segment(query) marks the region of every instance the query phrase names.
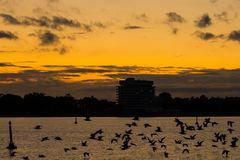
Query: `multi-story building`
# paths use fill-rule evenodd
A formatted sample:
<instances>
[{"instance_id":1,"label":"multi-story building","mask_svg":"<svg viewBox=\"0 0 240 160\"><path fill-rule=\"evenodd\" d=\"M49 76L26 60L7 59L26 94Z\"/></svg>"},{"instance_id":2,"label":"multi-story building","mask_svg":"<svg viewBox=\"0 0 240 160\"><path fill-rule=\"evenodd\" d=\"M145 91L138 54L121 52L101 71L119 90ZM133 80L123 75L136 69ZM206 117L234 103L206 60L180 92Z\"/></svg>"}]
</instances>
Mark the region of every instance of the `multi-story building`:
<instances>
[{"instance_id":1,"label":"multi-story building","mask_svg":"<svg viewBox=\"0 0 240 160\"><path fill-rule=\"evenodd\" d=\"M155 88L153 85L153 81L140 80L136 80L133 78L126 78L128 79L119 81L119 86L117 86L117 101L119 105L126 107L129 109L138 110L138 109L142 109L144 110L148 108L152 103L154 98L155 92Z\"/></svg>"}]
</instances>

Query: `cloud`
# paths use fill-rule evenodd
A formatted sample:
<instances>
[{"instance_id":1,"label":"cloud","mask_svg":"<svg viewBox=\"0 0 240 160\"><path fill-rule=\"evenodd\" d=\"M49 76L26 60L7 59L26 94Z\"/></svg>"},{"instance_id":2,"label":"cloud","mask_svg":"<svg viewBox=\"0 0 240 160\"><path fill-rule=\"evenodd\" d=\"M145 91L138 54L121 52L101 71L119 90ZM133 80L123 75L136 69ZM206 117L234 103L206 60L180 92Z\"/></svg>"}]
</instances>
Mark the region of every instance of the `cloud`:
<instances>
[{"instance_id":1,"label":"cloud","mask_svg":"<svg viewBox=\"0 0 240 160\"><path fill-rule=\"evenodd\" d=\"M215 3L219 1L217 0L208 0L212 3Z\"/></svg>"},{"instance_id":2,"label":"cloud","mask_svg":"<svg viewBox=\"0 0 240 160\"><path fill-rule=\"evenodd\" d=\"M73 21L75 20L68 19L64 17L56 16L54 16L52 20L53 26L56 26L57 27L62 25L65 26L79 28L81 27L81 24L77 21Z\"/></svg>"},{"instance_id":3,"label":"cloud","mask_svg":"<svg viewBox=\"0 0 240 160\"><path fill-rule=\"evenodd\" d=\"M31 66L27 66L12 64L14 63L4 62L0 62L0 67L12 67L19 68L23 69L32 68Z\"/></svg>"},{"instance_id":4,"label":"cloud","mask_svg":"<svg viewBox=\"0 0 240 160\"><path fill-rule=\"evenodd\" d=\"M208 27L212 25L212 21L209 15L206 13L207 14L203 14L199 19L195 21L196 26L200 28L204 28Z\"/></svg>"},{"instance_id":5,"label":"cloud","mask_svg":"<svg viewBox=\"0 0 240 160\"><path fill-rule=\"evenodd\" d=\"M41 27L54 28L51 23L51 19L47 18L49 17L43 16L39 18L29 17L24 17L24 18L21 22L20 24L22 25L31 26L37 26Z\"/></svg>"},{"instance_id":6,"label":"cloud","mask_svg":"<svg viewBox=\"0 0 240 160\"><path fill-rule=\"evenodd\" d=\"M57 51L59 54L63 55L68 52L68 48L65 46L63 45L58 48L55 48L54 51Z\"/></svg>"},{"instance_id":7,"label":"cloud","mask_svg":"<svg viewBox=\"0 0 240 160\"><path fill-rule=\"evenodd\" d=\"M40 38L41 44L42 45L50 45L57 44L59 41L59 37L55 34L49 31L43 31L45 32L40 32L38 36L39 40Z\"/></svg>"},{"instance_id":8,"label":"cloud","mask_svg":"<svg viewBox=\"0 0 240 160\"><path fill-rule=\"evenodd\" d=\"M92 26L88 24L82 24L82 28L86 31L88 32L92 32Z\"/></svg>"},{"instance_id":9,"label":"cloud","mask_svg":"<svg viewBox=\"0 0 240 160\"><path fill-rule=\"evenodd\" d=\"M149 20L148 16L144 13L143 13L139 15L134 16L136 17L134 18L139 21L146 22L150 21Z\"/></svg>"},{"instance_id":10,"label":"cloud","mask_svg":"<svg viewBox=\"0 0 240 160\"><path fill-rule=\"evenodd\" d=\"M170 28L172 29L172 32L175 36L179 31L179 29L175 27L172 27L174 28Z\"/></svg>"},{"instance_id":11,"label":"cloud","mask_svg":"<svg viewBox=\"0 0 240 160\"><path fill-rule=\"evenodd\" d=\"M9 63L1 63L0 61L0 67L14 67L16 65Z\"/></svg>"},{"instance_id":12,"label":"cloud","mask_svg":"<svg viewBox=\"0 0 240 160\"><path fill-rule=\"evenodd\" d=\"M2 17L5 23L8 24L14 25L29 26L45 27L47 28L60 30L64 29L61 27L68 27L81 29L87 32L91 32L92 30L92 26L93 25L89 24L82 23L76 20L69 19L65 17L59 16L54 16L50 18L46 16L42 16L37 18L33 17L27 17L27 16L19 18L16 18L11 15L7 14L0 14L0 17ZM99 22L95 24L94 25L100 28L102 27L103 29L104 25Z\"/></svg>"},{"instance_id":13,"label":"cloud","mask_svg":"<svg viewBox=\"0 0 240 160\"><path fill-rule=\"evenodd\" d=\"M41 67L50 68L72 68L76 66L71 65L44 65Z\"/></svg>"},{"instance_id":14,"label":"cloud","mask_svg":"<svg viewBox=\"0 0 240 160\"><path fill-rule=\"evenodd\" d=\"M16 50L0 50L0 53L11 53L18 52Z\"/></svg>"},{"instance_id":15,"label":"cloud","mask_svg":"<svg viewBox=\"0 0 240 160\"><path fill-rule=\"evenodd\" d=\"M50 3L59 3L59 0L47 0L49 4Z\"/></svg>"},{"instance_id":16,"label":"cloud","mask_svg":"<svg viewBox=\"0 0 240 160\"><path fill-rule=\"evenodd\" d=\"M14 73L0 73L0 88L1 92L6 93L24 94L30 92L37 92L39 91L54 95L63 95L67 92L79 97L92 95L103 98L111 99L115 99L115 93L116 85L118 85L118 80L130 77L133 77L137 79L152 80L154 81L156 88L156 94L165 91L170 92L175 96L197 96L205 93L208 96L238 96L240 93L240 69L219 69L197 68L171 67L173 66L159 67L127 66L117 66L113 65L105 66L84 66L80 67L68 65L46 65L47 70L36 70L38 69L25 70ZM66 82L66 80L77 78L85 75L86 74L102 75L102 78L98 79L87 79L75 81L70 81ZM175 74L170 74L171 70L177 71ZM166 69L167 73L163 73ZM149 72L151 70L154 72Z\"/></svg>"},{"instance_id":17,"label":"cloud","mask_svg":"<svg viewBox=\"0 0 240 160\"><path fill-rule=\"evenodd\" d=\"M236 30L232 31L228 36L228 39L233 41L237 41L240 42L240 30Z\"/></svg>"},{"instance_id":18,"label":"cloud","mask_svg":"<svg viewBox=\"0 0 240 160\"><path fill-rule=\"evenodd\" d=\"M202 40L212 40L218 38L222 38L225 36L222 34L218 35L212 34L214 33L206 32L196 31L194 34L199 38Z\"/></svg>"},{"instance_id":19,"label":"cloud","mask_svg":"<svg viewBox=\"0 0 240 160\"><path fill-rule=\"evenodd\" d=\"M14 17L8 14L0 14L0 17L2 17L5 23L14 25L18 25L22 23L20 22Z\"/></svg>"},{"instance_id":20,"label":"cloud","mask_svg":"<svg viewBox=\"0 0 240 160\"><path fill-rule=\"evenodd\" d=\"M34 14L46 15L49 14L48 12L43 9L39 7L35 8L32 9L32 10Z\"/></svg>"},{"instance_id":21,"label":"cloud","mask_svg":"<svg viewBox=\"0 0 240 160\"><path fill-rule=\"evenodd\" d=\"M179 29L176 25L181 23L185 23L186 22L185 18L184 18L179 14L175 12L168 12L167 14L166 12L167 19L164 23L168 25L172 32L172 34L176 35L179 31Z\"/></svg>"},{"instance_id":22,"label":"cloud","mask_svg":"<svg viewBox=\"0 0 240 160\"><path fill-rule=\"evenodd\" d=\"M223 21L224 22L229 23L228 13L224 11L218 14L214 14L214 17L219 21Z\"/></svg>"},{"instance_id":23,"label":"cloud","mask_svg":"<svg viewBox=\"0 0 240 160\"><path fill-rule=\"evenodd\" d=\"M167 21L170 23L176 22L177 23L184 23L185 21L185 20L182 16L175 12L170 12L166 14L168 18Z\"/></svg>"},{"instance_id":24,"label":"cloud","mask_svg":"<svg viewBox=\"0 0 240 160\"><path fill-rule=\"evenodd\" d=\"M135 25L131 25L127 24L124 28L124 30L134 30L143 29L143 27L141 26Z\"/></svg>"},{"instance_id":25,"label":"cloud","mask_svg":"<svg viewBox=\"0 0 240 160\"><path fill-rule=\"evenodd\" d=\"M15 40L19 38L14 34L12 32L6 31L0 31L0 39L4 39Z\"/></svg>"},{"instance_id":26,"label":"cloud","mask_svg":"<svg viewBox=\"0 0 240 160\"><path fill-rule=\"evenodd\" d=\"M93 25L99 28L103 28L103 29L107 27L106 25L101 22L94 22Z\"/></svg>"}]
</instances>

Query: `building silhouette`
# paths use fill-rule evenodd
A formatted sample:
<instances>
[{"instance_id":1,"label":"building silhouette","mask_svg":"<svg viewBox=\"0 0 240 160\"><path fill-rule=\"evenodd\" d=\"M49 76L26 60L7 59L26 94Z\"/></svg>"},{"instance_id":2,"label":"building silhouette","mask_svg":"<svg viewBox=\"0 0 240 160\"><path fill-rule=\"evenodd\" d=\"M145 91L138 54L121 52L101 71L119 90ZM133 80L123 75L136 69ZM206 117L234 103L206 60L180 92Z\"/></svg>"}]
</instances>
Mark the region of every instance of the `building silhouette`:
<instances>
[{"instance_id":1,"label":"building silhouette","mask_svg":"<svg viewBox=\"0 0 240 160\"><path fill-rule=\"evenodd\" d=\"M118 85L116 90L117 98L117 103L120 105L126 107L129 111L129 109L133 111L134 110L145 110L149 108L152 105L155 94L155 87L152 85L154 84L153 81L140 80L136 80L133 78L126 78L128 79L119 81L119 87Z\"/></svg>"}]
</instances>

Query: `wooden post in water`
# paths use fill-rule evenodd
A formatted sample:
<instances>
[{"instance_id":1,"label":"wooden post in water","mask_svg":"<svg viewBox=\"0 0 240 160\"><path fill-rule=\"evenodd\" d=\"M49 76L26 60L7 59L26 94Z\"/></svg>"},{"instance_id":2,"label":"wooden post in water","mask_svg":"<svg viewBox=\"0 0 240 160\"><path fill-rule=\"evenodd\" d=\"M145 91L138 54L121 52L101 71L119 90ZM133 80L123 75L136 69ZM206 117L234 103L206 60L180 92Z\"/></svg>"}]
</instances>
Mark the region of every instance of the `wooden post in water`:
<instances>
[{"instance_id":1,"label":"wooden post in water","mask_svg":"<svg viewBox=\"0 0 240 160\"><path fill-rule=\"evenodd\" d=\"M77 117L75 117L75 121L74 124L75 124L79 123L77 121Z\"/></svg>"},{"instance_id":2,"label":"wooden post in water","mask_svg":"<svg viewBox=\"0 0 240 160\"><path fill-rule=\"evenodd\" d=\"M196 122L195 123L196 125L199 124L198 121L198 116L196 116Z\"/></svg>"},{"instance_id":3,"label":"wooden post in water","mask_svg":"<svg viewBox=\"0 0 240 160\"><path fill-rule=\"evenodd\" d=\"M8 146L7 149L12 150L17 149L17 146L14 144L12 136L12 130L11 121L9 121L9 135L10 141Z\"/></svg>"}]
</instances>

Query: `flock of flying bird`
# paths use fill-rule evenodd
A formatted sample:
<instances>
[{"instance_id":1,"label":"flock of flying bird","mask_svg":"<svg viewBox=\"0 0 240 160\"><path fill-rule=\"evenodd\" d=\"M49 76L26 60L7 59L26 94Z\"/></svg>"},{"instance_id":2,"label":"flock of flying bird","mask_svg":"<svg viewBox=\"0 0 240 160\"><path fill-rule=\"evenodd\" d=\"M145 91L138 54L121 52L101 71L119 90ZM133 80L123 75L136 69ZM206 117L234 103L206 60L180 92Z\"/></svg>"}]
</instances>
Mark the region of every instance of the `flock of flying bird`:
<instances>
[{"instance_id":1,"label":"flock of flying bird","mask_svg":"<svg viewBox=\"0 0 240 160\"><path fill-rule=\"evenodd\" d=\"M170 152L168 152L168 148L166 142L165 144L166 137L162 135L162 130L160 126L155 126L155 127L148 123L144 123L143 126L138 123L140 117L134 117L131 123L127 123L125 131L116 133L110 139L109 146L106 150L113 151L113 145L118 145L119 149L124 151L139 145L132 139L136 138L147 146L149 146L153 153L158 152L156 151L161 150L164 158L169 158ZM178 146L182 149L182 154L189 154L191 151L189 145L193 144L192 147L198 148L204 146L204 140L197 140L198 135L196 133L199 131L207 129L209 127L214 127L219 124L209 118L204 119L203 123L199 123L196 118L196 124L192 125L185 123L179 119L175 118L176 127L179 127L179 133L177 133L182 138L175 139L173 143ZM231 150L223 149L219 146L227 146L224 148L230 147L234 148L239 146L237 144L238 140L237 136L232 135L235 131L233 127L234 121L227 121L227 128L226 132L214 132L212 143L211 147L216 148L222 149L221 154L224 157L229 157L230 151ZM81 146L86 148L87 151L88 146L91 141L99 141L100 144L104 139L104 129L99 129L91 133L90 132L88 139L80 142ZM137 133L133 132L135 127L142 127L146 130L149 128L152 132L149 134L141 133ZM72 147L70 148L63 148L63 152L69 152L73 150L78 150L78 147ZM88 151L82 153L83 159L89 159L91 155ZM61 137L57 136L53 139L56 141L64 141ZM48 137L42 137L41 142L48 141L51 139ZM14 151L10 151L10 156L13 157L18 152ZM42 129L42 125L37 125L34 129L38 130ZM39 154L38 157L41 158L46 158L47 156L43 154ZM24 160L29 160L30 158L29 156L25 156L21 158ZM87 121L91 121L90 116L84 120ZM195 134L191 134L191 131L195 131ZM77 124L76 120L74 124Z\"/></svg>"}]
</instances>

